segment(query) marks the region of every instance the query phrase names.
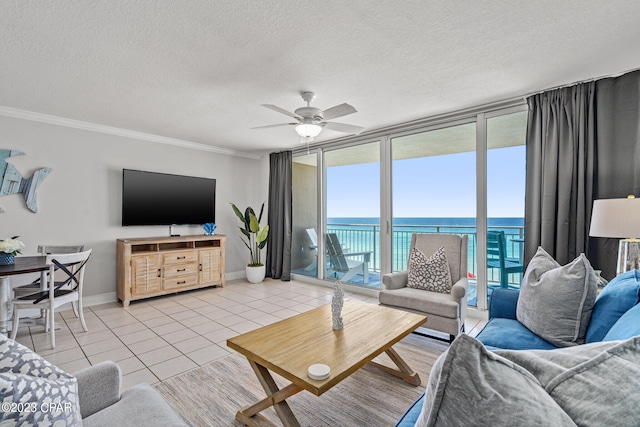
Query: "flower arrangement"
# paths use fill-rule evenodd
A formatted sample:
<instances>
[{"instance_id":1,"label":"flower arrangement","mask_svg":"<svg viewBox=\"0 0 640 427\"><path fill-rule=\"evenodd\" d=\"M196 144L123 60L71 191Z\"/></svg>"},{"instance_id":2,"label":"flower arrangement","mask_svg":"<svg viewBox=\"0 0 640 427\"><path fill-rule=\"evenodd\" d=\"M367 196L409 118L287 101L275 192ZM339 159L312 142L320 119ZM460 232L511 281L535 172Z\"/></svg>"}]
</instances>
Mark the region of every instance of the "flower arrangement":
<instances>
[{"instance_id":1,"label":"flower arrangement","mask_svg":"<svg viewBox=\"0 0 640 427\"><path fill-rule=\"evenodd\" d=\"M15 236L7 239L0 240L0 252L2 252L15 256L21 253L21 249L25 247L24 243L16 239L20 236Z\"/></svg>"}]
</instances>

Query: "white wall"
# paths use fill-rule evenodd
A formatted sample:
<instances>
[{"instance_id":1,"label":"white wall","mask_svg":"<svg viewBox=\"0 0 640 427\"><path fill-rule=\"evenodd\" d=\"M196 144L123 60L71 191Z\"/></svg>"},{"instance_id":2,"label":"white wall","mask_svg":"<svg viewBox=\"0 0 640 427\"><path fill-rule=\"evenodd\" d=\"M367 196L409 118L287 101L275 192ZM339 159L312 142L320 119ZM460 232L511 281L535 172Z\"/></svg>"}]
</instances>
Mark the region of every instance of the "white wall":
<instances>
[{"instance_id":1,"label":"white wall","mask_svg":"<svg viewBox=\"0 0 640 427\"><path fill-rule=\"evenodd\" d=\"M241 277L249 257L236 228L237 220L230 207L230 201L242 208L250 205L257 209L267 199L268 160L266 156L259 160L220 154L20 119L0 116L0 149L11 149L25 152L24 156L13 157L9 160L27 178L39 167L50 167L54 170L43 182L38 191L38 213L28 211L22 195L13 195L0 198L0 206L6 211L0 214L0 237L18 236L26 244L25 255L35 255L38 244L83 244L94 251L85 275L85 295L97 302L98 296L115 295L115 251L117 238L168 236L169 226L121 227L121 192L123 168L214 178L217 180L216 213L217 234L227 234L227 275L233 277ZM200 234L204 231L199 227L175 227L174 231L180 234ZM13 278L18 282L28 281L29 277Z\"/></svg>"}]
</instances>

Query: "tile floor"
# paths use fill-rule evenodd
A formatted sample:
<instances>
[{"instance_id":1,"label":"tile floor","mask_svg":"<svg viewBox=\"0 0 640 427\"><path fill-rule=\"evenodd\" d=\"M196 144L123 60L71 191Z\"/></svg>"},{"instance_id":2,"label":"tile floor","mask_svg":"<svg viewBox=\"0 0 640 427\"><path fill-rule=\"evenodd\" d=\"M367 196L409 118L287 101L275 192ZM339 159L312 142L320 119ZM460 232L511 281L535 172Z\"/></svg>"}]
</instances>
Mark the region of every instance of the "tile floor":
<instances>
[{"instance_id":1,"label":"tile floor","mask_svg":"<svg viewBox=\"0 0 640 427\"><path fill-rule=\"evenodd\" d=\"M333 289L294 281L284 282L267 279L262 284L251 284L244 280L228 281L226 288L210 288L134 302L126 309L116 303L112 303L84 308L84 315L89 331L85 332L71 310L55 313L62 329L56 330L56 349L51 349L49 334L45 334L43 326L21 327L18 332L17 341L34 350L62 369L71 373L106 360L118 362L123 374L122 391L143 381L153 384L228 355L232 351L226 347L226 339L331 302ZM486 322L468 317L466 321L466 332L474 336ZM377 298L345 291L345 297L377 304Z\"/></svg>"}]
</instances>

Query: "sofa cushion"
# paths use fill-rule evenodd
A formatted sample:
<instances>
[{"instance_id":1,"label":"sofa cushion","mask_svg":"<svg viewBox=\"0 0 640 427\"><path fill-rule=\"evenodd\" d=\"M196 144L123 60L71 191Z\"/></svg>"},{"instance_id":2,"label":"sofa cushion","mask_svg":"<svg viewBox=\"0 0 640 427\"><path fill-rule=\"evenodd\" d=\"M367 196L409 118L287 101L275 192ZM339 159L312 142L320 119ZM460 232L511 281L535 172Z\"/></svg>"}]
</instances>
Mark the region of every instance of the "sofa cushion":
<instances>
[{"instance_id":1,"label":"sofa cushion","mask_svg":"<svg viewBox=\"0 0 640 427\"><path fill-rule=\"evenodd\" d=\"M0 334L0 401L3 405L0 414L0 425L76 426L81 424L80 410L77 389L77 381L73 376L62 371L36 353L24 346Z\"/></svg>"},{"instance_id":2,"label":"sofa cushion","mask_svg":"<svg viewBox=\"0 0 640 427\"><path fill-rule=\"evenodd\" d=\"M415 426L459 426L464 425L493 426L539 426L543 425L564 426L575 426L571 419L545 391L535 377L520 366L488 350L478 341L463 333L457 338L446 352L438 358L431 371L421 414Z\"/></svg>"},{"instance_id":3,"label":"sofa cushion","mask_svg":"<svg viewBox=\"0 0 640 427\"><path fill-rule=\"evenodd\" d=\"M394 427L414 427L416 422L420 416L425 396L424 392L407 410L398 422Z\"/></svg>"},{"instance_id":4,"label":"sofa cushion","mask_svg":"<svg viewBox=\"0 0 640 427\"><path fill-rule=\"evenodd\" d=\"M440 247L434 254L428 257L415 247L410 250L408 265L408 281L407 286L413 288L442 293L450 293L452 285L451 277L444 247Z\"/></svg>"},{"instance_id":5,"label":"sofa cushion","mask_svg":"<svg viewBox=\"0 0 640 427\"><path fill-rule=\"evenodd\" d=\"M572 419L578 425L587 427L592 426L640 426L640 392L640 336L625 341L601 342L547 351L496 351L497 354L519 365L534 375L547 392Z\"/></svg>"},{"instance_id":6,"label":"sofa cushion","mask_svg":"<svg viewBox=\"0 0 640 427\"><path fill-rule=\"evenodd\" d=\"M532 332L519 322L517 320L504 318L493 318L486 325L476 338L486 346L503 349L521 350L530 349L549 350L557 347L546 341Z\"/></svg>"},{"instance_id":7,"label":"sofa cushion","mask_svg":"<svg viewBox=\"0 0 640 427\"><path fill-rule=\"evenodd\" d=\"M586 343L601 341L620 317L640 301L640 271L636 270L632 270L617 276L605 287L596 299L590 323L586 335Z\"/></svg>"},{"instance_id":8,"label":"sofa cushion","mask_svg":"<svg viewBox=\"0 0 640 427\"><path fill-rule=\"evenodd\" d=\"M454 300L450 294L446 294L405 287L397 290L379 291L379 301L381 304L408 309L448 318L456 319L460 317L459 314L460 308L459 303Z\"/></svg>"},{"instance_id":9,"label":"sofa cushion","mask_svg":"<svg viewBox=\"0 0 640 427\"><path fill-rule=\"evenodd\" d=\"M159 393L147 384L139 384L124 392L118 402L88 417L83 420L83 427L113 426L128 425L139 427L156 427L160 426L167 427L183 427L187 425L171 408Z\"/></svg>"},{"instance_id":10,"label":"sofa cushion","mask_svg":"<svg viewBox=\"0 0 640 427\"><path fill-rule=\"evenodd\" d=\"M640 304L637 304L629 310L623 315L620 318L611 328L603 339L603 341L608 341L628 339L629 338L640 335Z\"/></svg>"},{"instance_id":11,"label":"sofa cushion","mask_svg":"<svg viewBox=\"0 0 640 427\"><path fill-rule=\"evenodd\" d=\"M525 326L539 336L553 344L560 347L575 345L583 343L597 293L597 276L586 257L582 254L569 264L561 266L546 252L541 247L531 260L524 275L516 311L517 319Z\"/></svg>"}]
</instances>

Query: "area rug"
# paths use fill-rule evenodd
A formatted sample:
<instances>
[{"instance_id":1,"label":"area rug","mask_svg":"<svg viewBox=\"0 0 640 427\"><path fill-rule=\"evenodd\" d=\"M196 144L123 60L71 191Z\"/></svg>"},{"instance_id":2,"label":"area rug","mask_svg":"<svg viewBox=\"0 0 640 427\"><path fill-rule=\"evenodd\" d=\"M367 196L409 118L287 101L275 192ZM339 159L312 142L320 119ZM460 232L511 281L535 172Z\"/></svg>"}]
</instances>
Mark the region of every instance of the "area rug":
<instances>
[{"instance_id":1,"label":"area rug","mask_svg":"<svg viewBox=\"0 0 640 427\"><path fill-rule=\"evenodd\" d=\"M447 344L420 336L411 334L393 347L421 378L422 385L415 387L368 364L319 397L304 390L286 400L301 425L306 427L335 426L393 426L411 404L424 391L431 368L437 357L448 348ZM193 426L243 426L234 418L238 409L264 398L265 394L247 360L239 354L231 355L167 380L154 386L183 418ZM282 425L272 407L260 413L277 425ZM395 366L384 353L375 360L390 366ZM290 382L274 374L274 378L281 388Z\"/></svg>"}]
</instances>

